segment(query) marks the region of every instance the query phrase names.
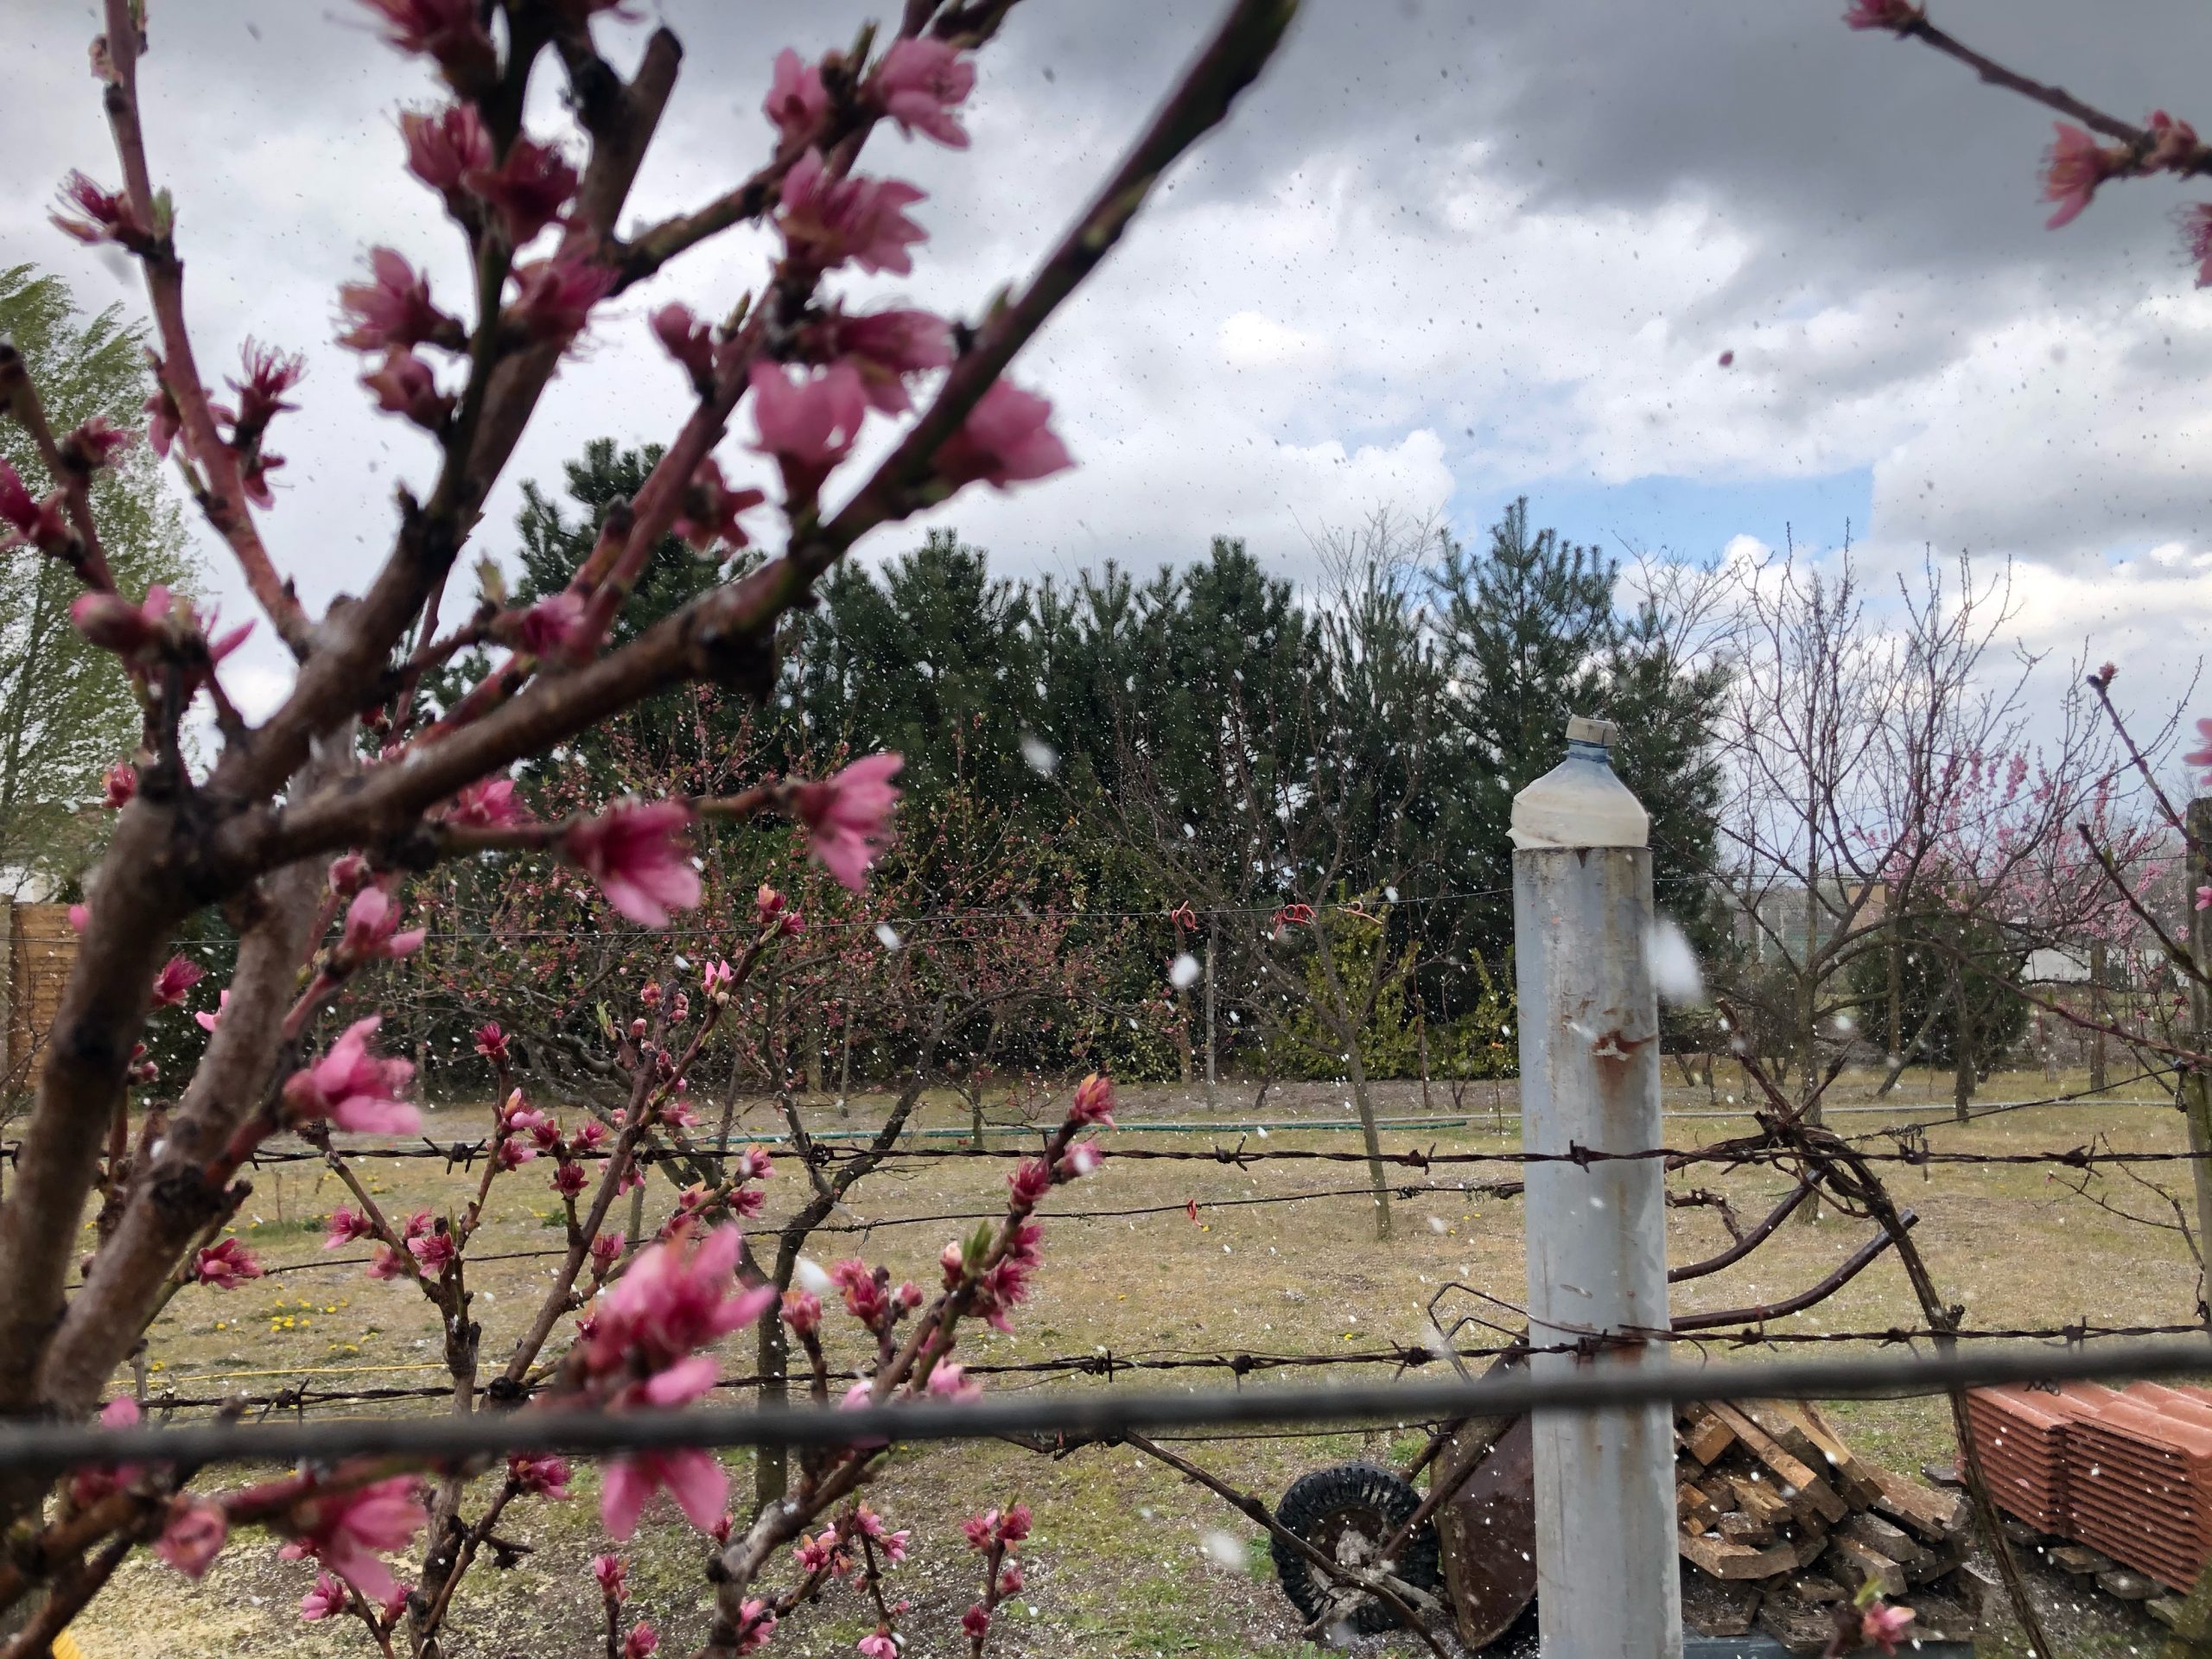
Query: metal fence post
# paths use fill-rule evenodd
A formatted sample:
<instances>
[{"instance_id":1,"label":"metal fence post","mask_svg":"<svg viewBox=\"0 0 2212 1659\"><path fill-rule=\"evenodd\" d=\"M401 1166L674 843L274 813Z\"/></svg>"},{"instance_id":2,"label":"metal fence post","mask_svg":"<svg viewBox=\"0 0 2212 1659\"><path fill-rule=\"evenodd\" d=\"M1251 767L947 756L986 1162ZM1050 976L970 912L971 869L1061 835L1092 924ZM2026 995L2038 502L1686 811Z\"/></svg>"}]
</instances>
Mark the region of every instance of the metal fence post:
<instances>
[{"instance_id":1,"label":"metal fence post","mask_svg":"<svg viewBox=\"0 0 2212 1659\"><path fill-rule=\"evenodd\" d=\"M1662 1146L1658 1011L1646 947L1654 908L1647 815L1610 767L1612 723L1578 718L1569 722L1568 760L1516 796L1513 808L1515 927L1523 1150L1547 1154L1639 1151ZM1539 1412L1534 1416L1539 1627L1546 1659L1678 1659L1682 1651L1671 1412L1657 1407L1571 1414ZM1658 1160L1531 1163L1525 1195L1531 1372L1539 1378L1589 1366L1662 1366L1665 1351L1633 1333L1669 1328L1663 1170ZM1548 1346L1580 1343L1581 1353L1544 1353Z\"/></svg>"}]
</instances>

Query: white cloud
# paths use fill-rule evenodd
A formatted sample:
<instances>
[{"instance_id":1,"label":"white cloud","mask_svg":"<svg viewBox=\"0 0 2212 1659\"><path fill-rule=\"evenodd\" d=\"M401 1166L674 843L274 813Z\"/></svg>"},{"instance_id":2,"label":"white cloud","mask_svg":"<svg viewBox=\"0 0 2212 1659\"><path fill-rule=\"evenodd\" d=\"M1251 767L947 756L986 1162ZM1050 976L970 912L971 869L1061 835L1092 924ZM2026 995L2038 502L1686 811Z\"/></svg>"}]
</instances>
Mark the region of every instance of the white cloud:
<instances>
[{"instance_id":1,"label":"white cloud","mask_svg":"<svg viewBox=\"0 0 2212 1659\"><path fill-rule=\"evenodd\" d=\"M2031 207L1989 208L1991 191L2026 187L2037 124L1918 57L1866 55L1825 9L1797 22L1765 10L1691 35L1688 66L1655 71L1651 54L1681 46L1678 19L1598 35L1533 14L1502 28L1496 73L1468 82L1449 71L1452 8L1431 8L1398 31L1319 6L1281 67L1214 144L1176 173L1113 257L1016 365L1016 378L1052 396L1079 472L1005 497L976 491L937 513L1016 570L1195 556L1220 531L1299 571L1310 531L1386 504L1417 512L1527 486L1619 483L1657 474L1728 484L1872 471L1869 560L1894 564L1936 550L2019 554L2023 637L2051 645L2091 626L2116 647L2182 661L2174 636L2210 622L2203 505L2212 299L2183 290L2163 247L2055 270L2088 245L2037 231ZM176 188L203 370L219 378L248 334L309 351L311 378L270 442L289 458L265 531L312 600L360 585L394 530L393 486L426 481L433 456L420 435L372 412L353 382L360 365L331 342L335 289L378 242L400 246L457 296L456 242L429 196L397 172L397 108L429 97L429 78L378 44L346 5L170 0L144 73L158 172ZM917 178L934 241L912 277L852 287L973 315L1000 283L1031 270L1138 125L1198 17L1132 7L1016 11L981 79L969 153L883 139L864 165ZM650 442L673 431L687 400L642 320L665 296L717 315L760 277L763 238L704 248L597 323L591 352L563 370L487 512L480 543L507 550L521 478L550 481L588 437ZM111 175L95 90L82 71L86 9L50 6L11 17L23 71L0 219L11 248L64 271L87 302L143 313L132 272L61 241L42 222L53 185L71 165ZM701 200L764 152L765 54L732 59L729 20L708 0L666 0L659 8L695 49L629 217L647 219ZM1744 146L1738 96L1775 96L1809 73L1821 85L1902 89L1881 132ZM1955 152L1929 124L1916 171L1870 195L1840 175L1834 151L1950 118L1970 127ZM784 12L803 50L849 38L858 6ZM1664 105L1632 130L1608 130L1607 87ZM265 638L234 666L272 696L285 667ZM2101 235L2146 234L2133 195L2099 209ZM912 545L917 525L872 537L864 557ZM722 454L747 471L742 414ZM1856 239L1851 213L1899 213ZM219 561L217 586L234 614L244 602ZM550 74L536 103L543 128L556 118ZM1945 202L1958 206L1957 246L1943 241Z\"/></svg>"}]
</instances>

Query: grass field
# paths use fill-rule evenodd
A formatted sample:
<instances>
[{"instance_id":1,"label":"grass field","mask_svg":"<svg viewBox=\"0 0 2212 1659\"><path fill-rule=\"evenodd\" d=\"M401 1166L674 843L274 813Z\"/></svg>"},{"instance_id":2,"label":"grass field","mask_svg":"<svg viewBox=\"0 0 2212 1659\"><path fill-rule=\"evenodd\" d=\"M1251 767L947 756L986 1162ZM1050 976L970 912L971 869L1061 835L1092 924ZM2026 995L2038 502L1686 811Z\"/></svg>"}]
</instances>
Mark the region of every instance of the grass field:
<instances>
[{"instance_id":1,"label":"grass field","mask_svg":"<svg viewBox=\"0 0 2212 1659\"><path fill-rule=\"evenodd\" d=\"M1091 1353L1355 1353L1420 1341L1427 1300L1449 1279L1517 1303L1524 1293L1520 1205L1433 1192L1395 1201L1395 1236L1377 1245L1363 1197L1220 1208L1222 1199L1357 1187L1359 1166L1109 1161L1098 1177L1048 1198L1042 1283L1009 1336L979 1329L961 1344L970 1362ZM1297 1652L1296 1622L1266 1573L1259 1531L1206 1493L1125 1449L1080 1451L1062 1460L994 1446L898 1452L871 1500L917 1537L912 1559L897 1572L915 1653L951 1652L976 1578L957 1522L969 1510L1021 1497L1036 1510L1028 1589L993 1643L994 1654L1225 1655ZM321 1220L343 1196L334 1178L299 1165L262 1173L237 1230L277 1274L227 1294L194 1287L177 1298L150 1336L150 1391L261 1394L304 1380L331 1388L437 1382L435 1322L412 1287L375 1282L321 1251ZM2076 1195L2044 1167L1886 1166L1939 1282L1976 1327L2179 1322L2194 1317L2196 1268L2178 1232L2131 1224ZM366 1651L359 1628L302 1624L295 1606L314 1576L257 1534L238 1541L199 1587L137 1560L79 1627L94 1656ZM537 1551L506 1573L480 1567L464 1589L451 1652L459 1656L593 1653L599 1601L584 1563L603 1543L588 1478L575 1502L509 1512ZM861 1253L926 1285L957 1221L898 1225L899 1217L989 1210L1002 1199L1004 1164L954 1160L897 1165L856 1188L844 1224L872 1230L818 1237L817 1260ZM543 1173L533 1165L503 1180L471 1256L486 1356L503 1357L552 1264L526 1253L559 1243ZM2101 1135L2124 1147L2180 1149L2182 1122L2146 1084L2117 1098L2020 1109L1929 1131L1933 1147L2016 1152L2070 1147ZM1676 1312L1773 1300L1817 1280L1865 1239L1867 1224L1834 1218L1789 1225L1736 1269L1680 1287ZM1355 1456L1400 1460L1421 1443L1414 1433L1220 1441L1178 1448L1235 1483L1272 1497L1300 1472ZM661 1626L666 1651L688 1652L705 1628L704 1541L664 1521L628 1550L639 1611ZM1833 1414L1859 1452L1904 1470L1949 1452L1948 1416L1938 1401L1839 1404ZM1869 1331L1922 1322L1901 1271L1885 1256L1832 1300L1778 1327ZM1391 1147L1508 1150L1516 1147L1511 1084L1469 1091L1470 1125L1388 1131ZM2056 1578L2049 1585L2072 1653L2150 1652L2153 1626L2113 1602L2075 1609ZM366 1165L388 1213L457 1205L474 1178L431 1160ZM836 1590L773 1643L777 1653L844 1653L866 1629L856 1596ZM1728 1092L1684 1091L1669 1068L1669 1141L1682 1146L1744 1132ZM1913 1078L1878 1111L1832 1120L1847 1135L1946 1117L1945 1080ZM1787 1190L1783 1174L1691 1170L1675 1184L1719 1188L1748 1223ZM1270 1091L1263 1115L1278 1124L1347 1116L1340 1088L1300 1084ZM1711 1211L1677 1208L1669 1217L1673 1259L1703 1257L1729 1242ZM1205 1120L1204 1103L1179 1090L1124 1091L1123 1122ZM1993 1079L1983 1103L2065 1093L2082 1082L2021 1075ZM2115 1176L2092 1190L2140 1215L2173 1217L2155 1195ZM1342 1132L1280 1126L1252 1147L1355 1146ZM478 1135L481 1109L438 1110L428 1132L441 1143ZM879 1102L810 1109L815 1128L871 1126ZM1210 1147L1237 1137L1214 1133L1106 1136L1107 1143ZM795 1202L800 1173L786 1160L769 1182L769 1224ZM1224 1087L1215 1117L1224 1125L1254 1122L1249 1087ZM1056 1220L1053 1210L1154 1206L1162 1213L1103 1220ZM1148 1386L1222 1387L1224 1372L1172 1372L1136 1380ZM1388 1085L1382 1103L1393 1115L1421 1114L1417 1087ZM724 1371L751 1370L751 1343L738 1337ZM765 1136L776 1124L765 1104L741 1122ZM950 1106L931 1106L925 1127L965 1122ZM1867 1090L1845 1080L1831 1102L1861 1104ZM735 1490L750 1491L747 1458L731 1456ZM1088 1377L1029 1386L1109 1387ZM1384 1367L1327 1374L1379 1379Z\"/></svg>"}]
</instances>

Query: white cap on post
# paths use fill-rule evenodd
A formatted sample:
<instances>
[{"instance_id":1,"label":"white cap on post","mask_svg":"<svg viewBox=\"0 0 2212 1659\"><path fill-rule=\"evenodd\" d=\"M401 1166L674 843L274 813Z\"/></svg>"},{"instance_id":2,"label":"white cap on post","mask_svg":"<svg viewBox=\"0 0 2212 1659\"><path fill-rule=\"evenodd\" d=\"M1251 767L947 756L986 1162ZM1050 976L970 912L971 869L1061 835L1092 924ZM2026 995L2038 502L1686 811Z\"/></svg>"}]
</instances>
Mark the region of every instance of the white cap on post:
<instances>
[{"instance_id":1,"label":"white cap on post","mask_svg":"<svg viewBox=\"0 0 2212 1659\"><path fill-rule=\"evenodd\" d=\"M1613 721L1576 715L1567 724L1568 754L1565 761L1516 794L1511 809L1510 836L1516 850L1550 848L1646 847L1649 842L1649 814L1611 768L1609 751L1618 733Z\"/></svg>"}]
</instances>

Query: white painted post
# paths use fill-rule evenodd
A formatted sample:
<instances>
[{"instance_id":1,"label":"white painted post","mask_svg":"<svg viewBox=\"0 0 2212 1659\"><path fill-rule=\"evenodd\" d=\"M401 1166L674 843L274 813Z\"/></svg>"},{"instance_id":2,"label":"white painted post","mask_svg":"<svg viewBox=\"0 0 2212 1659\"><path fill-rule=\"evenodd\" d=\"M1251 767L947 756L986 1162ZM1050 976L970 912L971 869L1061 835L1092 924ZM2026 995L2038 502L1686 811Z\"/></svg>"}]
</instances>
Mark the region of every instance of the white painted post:
<instances>
[{"instance_id":1,"label":"white painted post","mask_svg":"<svg viewBox=\"0 0 2212 1659\"><path fill-rule=\"evenodd\" d=\"M1646 948L1654 912L1647 814L1609 766L1613 724L1578 717L1568 723L1568 760L1516 796L1512 812L1516 977L1523 1143L1527 1152L1637 1151L1662 1145L1657 1007ZM1545 1659L1679 1659L1682 1652L1671 1413L1664 1407L1534 1416L1539 1627ZM1663 1170L1658 1160L1530 1164L1525 1198L1531 1371L1539 1379L1591 1365L1663 1365L1664 1348L1634 1338L1587 1342L1587 1355L1541 1351L1602 1334L1668 1328Z\"/></svg>"}]
</instances>

